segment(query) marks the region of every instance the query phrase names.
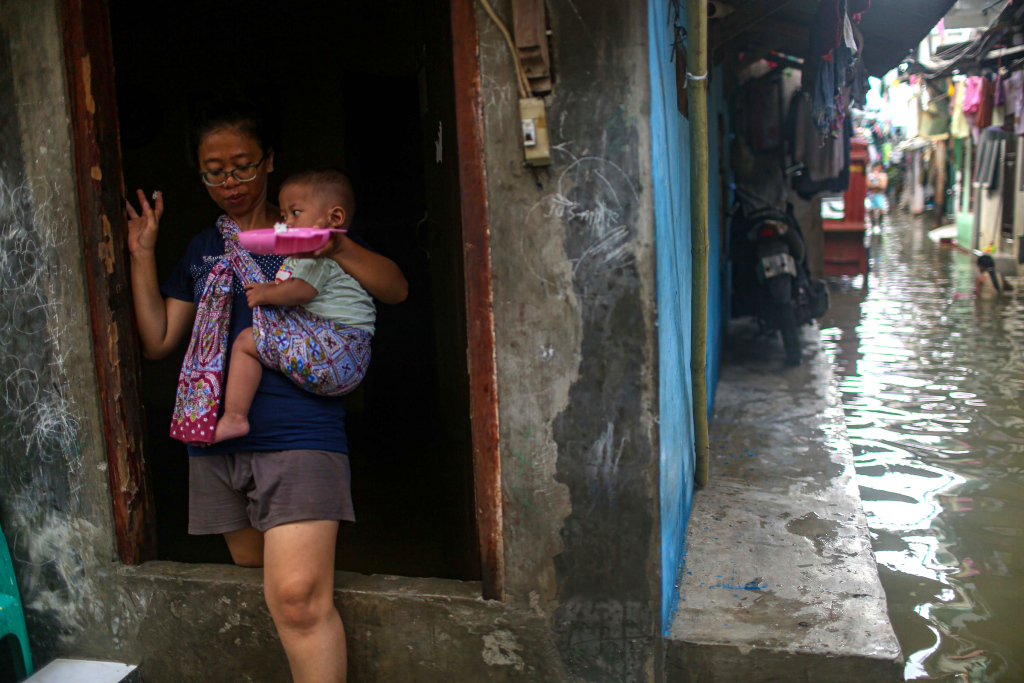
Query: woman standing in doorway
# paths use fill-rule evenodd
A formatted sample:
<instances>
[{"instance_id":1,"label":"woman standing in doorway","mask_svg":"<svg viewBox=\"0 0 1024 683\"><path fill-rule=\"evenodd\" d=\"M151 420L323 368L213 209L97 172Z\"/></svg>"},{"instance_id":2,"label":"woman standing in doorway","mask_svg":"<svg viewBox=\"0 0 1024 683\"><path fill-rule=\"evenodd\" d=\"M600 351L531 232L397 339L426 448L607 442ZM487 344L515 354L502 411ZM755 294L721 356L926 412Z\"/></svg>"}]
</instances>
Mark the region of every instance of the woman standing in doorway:
<instances>
[{"instance_id":1,"label":"woman standing in doorway","mask_svg":"<svg viewBox=\"0 0 1024 683\"><path fill-rule=\"evenodd\" d=\"M235 564L264 568L265 599L286 653L295 683L338 683L346 680L347 663L344 628L333 600L336 536L341 521L354 522L343 408L340 398L326 398L304 391L279 372L265 371L251 409L251 433L204 448L189 447L189 534L223 534ZM270 228L282 218L279 209L268 201L267 180L274 167L274 133L261 109L244 100L220 100L201 107L193 123L190 148L210 198L224 213L215 226L206 229L195 238L163 287L158 286L155 254L159 224L164 208L163 195L154 192L152 206L143 191L138 191L139 210L126 206L133 293L143 355L151 359L163 358L200 329L195 317L225 314L225 310L210 310L209 283L237 262L231 258L240 231ZM363 247L345 235L337 235L315 255L331 257L381 303L400 303L407 295L407 282L395 263ZM228 339L195 339L206 363L224 370L228 351L237 334L252 325L252 316L237 269L233 277ZM266 281L273 281L283 257L250 255Z\"/></svg>"}]
</instances>

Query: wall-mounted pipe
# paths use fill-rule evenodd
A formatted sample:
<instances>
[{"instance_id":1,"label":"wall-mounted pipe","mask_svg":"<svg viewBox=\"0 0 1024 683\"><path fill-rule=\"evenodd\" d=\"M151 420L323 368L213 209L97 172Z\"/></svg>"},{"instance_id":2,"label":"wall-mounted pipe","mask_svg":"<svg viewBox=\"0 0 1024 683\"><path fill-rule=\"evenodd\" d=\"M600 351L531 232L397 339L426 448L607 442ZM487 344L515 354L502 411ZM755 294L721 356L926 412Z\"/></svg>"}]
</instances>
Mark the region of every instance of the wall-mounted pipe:
<instances>
[{"instance_id":1,"label":"wall-mounted pipe","mask_svg":"<svg viewBox=\"0 0 1024 683\"><path fill-rule=\"evenodd\" d=\"M709 154L707 103L708 52L707 45L707 0L687 0L688 31L687 82L690 129L690 164L692 280L691 327L691 369L695 454L695 484L702 487L707 484L709 473L709 446L707 408L706 363L708 268L709 239L708 234L708 176Z\"/></svg>"}]
</instances>

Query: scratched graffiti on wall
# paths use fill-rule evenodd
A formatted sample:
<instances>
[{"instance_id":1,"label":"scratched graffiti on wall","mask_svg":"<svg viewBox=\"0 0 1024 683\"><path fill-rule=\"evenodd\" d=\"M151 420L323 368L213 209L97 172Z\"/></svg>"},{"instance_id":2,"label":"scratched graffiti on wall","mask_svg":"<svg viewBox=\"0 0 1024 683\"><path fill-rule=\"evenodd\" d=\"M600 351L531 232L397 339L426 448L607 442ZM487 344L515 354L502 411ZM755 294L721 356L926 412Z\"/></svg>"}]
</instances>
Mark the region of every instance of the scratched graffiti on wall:
<instances>
[{"instance_id":1,"label":"scratched graffiti on wall","mask_svg":"<svg viewBox=\"0 0 1024 683\"><path fill-rule=\"evenodd\" d=\"M71 352L68 331L89 322L61 303L62 289L75 275L68 261L74 227L57 205L66 190L51 178L18 182L7 168L0 167L0 396L0 502L7 538L17 568L29 626L56 638L73 633L88 586L84 576L82 533L92 526L82 518L82 470L81 415L72 396L67 364Z\"/></svg>"},{"instance_id":2,"label":"scratched graffiti on wall","mask_svg":"<svg viewBox=\"0 0 1024 683\"><path fill-rule=\"evenodd\" d=\"M50 198L61 193L61 188L51 181L43 181L33 188L27 183L13 185L0 174L0 336L5 342L0 348L0 366L3 370L2 418L5 431L16 434L27 459L47 461L61 456L72 469L80 466L79 422L69 395L65 370L68 351L60 347L59 341L67 329L80 323L74 316L63 318L64 309L57 307L57 282L74 275L61 252L71 228L66 217L50 211Z\"/></svg>"},{"instance_id":3,"label":"scratched graffiti on wall","mask_svg":"<svg viewBox=\"0 0 1024 683\"><path fill-rule=\"evenodd\" d=\"M529 224L539 218L563 220L567 226L564 249L572 264L572 273L577 282L587 282L587 270L621 267L632 260L631 234L634 229L631 212L635 209L640 196L630 177L612 160L595 156L576 157L569 149L571 143L564 143L553 148L556 158L568 158L568 164L559 172L554 191L546 195L525 213L521 234L526 238ZM542 280L548 279L529 267L530 259L527 266L533 275Z\"/></svg>"}]
</instances>

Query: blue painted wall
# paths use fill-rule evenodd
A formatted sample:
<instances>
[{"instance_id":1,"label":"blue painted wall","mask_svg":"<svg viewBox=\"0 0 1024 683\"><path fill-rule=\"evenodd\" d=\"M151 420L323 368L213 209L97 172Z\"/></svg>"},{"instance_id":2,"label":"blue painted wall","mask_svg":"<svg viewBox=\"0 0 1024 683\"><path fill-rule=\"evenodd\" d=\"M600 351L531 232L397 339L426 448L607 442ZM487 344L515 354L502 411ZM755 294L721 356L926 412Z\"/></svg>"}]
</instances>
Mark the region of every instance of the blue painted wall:
<instances>
[{"instance_id":1,"label":"blue painted wall","mask_svg":"<svg viewBox=\"0 0 1024 683\"><path fill-rule=\"evenodd\" d=\"M660 480L662 540L662 618L666 631L678 596L677 581L693 493L694 461L690 359L691 311L690 164L689 123L677 110L675 65L672 59L674 37L673 20L677 20L685 26L685 15L675 18L669 0L649 0L649 39L651 82L651 113L653 184L657 262L657 291L660 379ZM723 110L722 72L719 68L713 77L709 94L709 298L707 369L709 415L719 374L722 342L723 316L727 314L726 290L722 286L720 259L718 113Z\"/></svg>"},{"instance_id":2,"label":"blue painted wall","mask_svg":"<svg viewBox=\"0 0 1024 683\"><path fill-rule=\"evenodd\" d=\"M691 261L689 219L689 125L678 112L676 104L675 65L670 61L673 41L672 18L668 0L649 0L649 34L651 82L651 131L653 196L655 208L655 237L657 257L657 282L660 412L660 467L662 590L662 624L667 628L676 596L676 582L687 521L692 500L694 463L690 369L690 267Z\"/></svg>"}]
</instances>

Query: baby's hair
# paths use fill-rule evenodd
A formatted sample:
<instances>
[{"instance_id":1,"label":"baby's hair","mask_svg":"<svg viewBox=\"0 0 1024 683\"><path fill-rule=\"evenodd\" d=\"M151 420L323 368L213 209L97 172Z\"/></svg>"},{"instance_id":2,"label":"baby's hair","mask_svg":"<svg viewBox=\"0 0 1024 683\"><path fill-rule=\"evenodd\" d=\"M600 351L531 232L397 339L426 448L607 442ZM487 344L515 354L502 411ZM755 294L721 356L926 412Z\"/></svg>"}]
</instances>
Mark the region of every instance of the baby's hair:
<instances>
[{"instance_id":1,"label":"baby's hair","mask_svg":"<svg viewBox=\"0 0 1024 683\"><path fill-rule=\"evenodd\" d=\"M282 190L291 185L305 185L311 188L317 196L328 199L343 207L350 217L354 214L356 206L354 187L348 175L336 169L322 169L305 171L289 176L281 185Z\"/></svg>"}]
</instances>

